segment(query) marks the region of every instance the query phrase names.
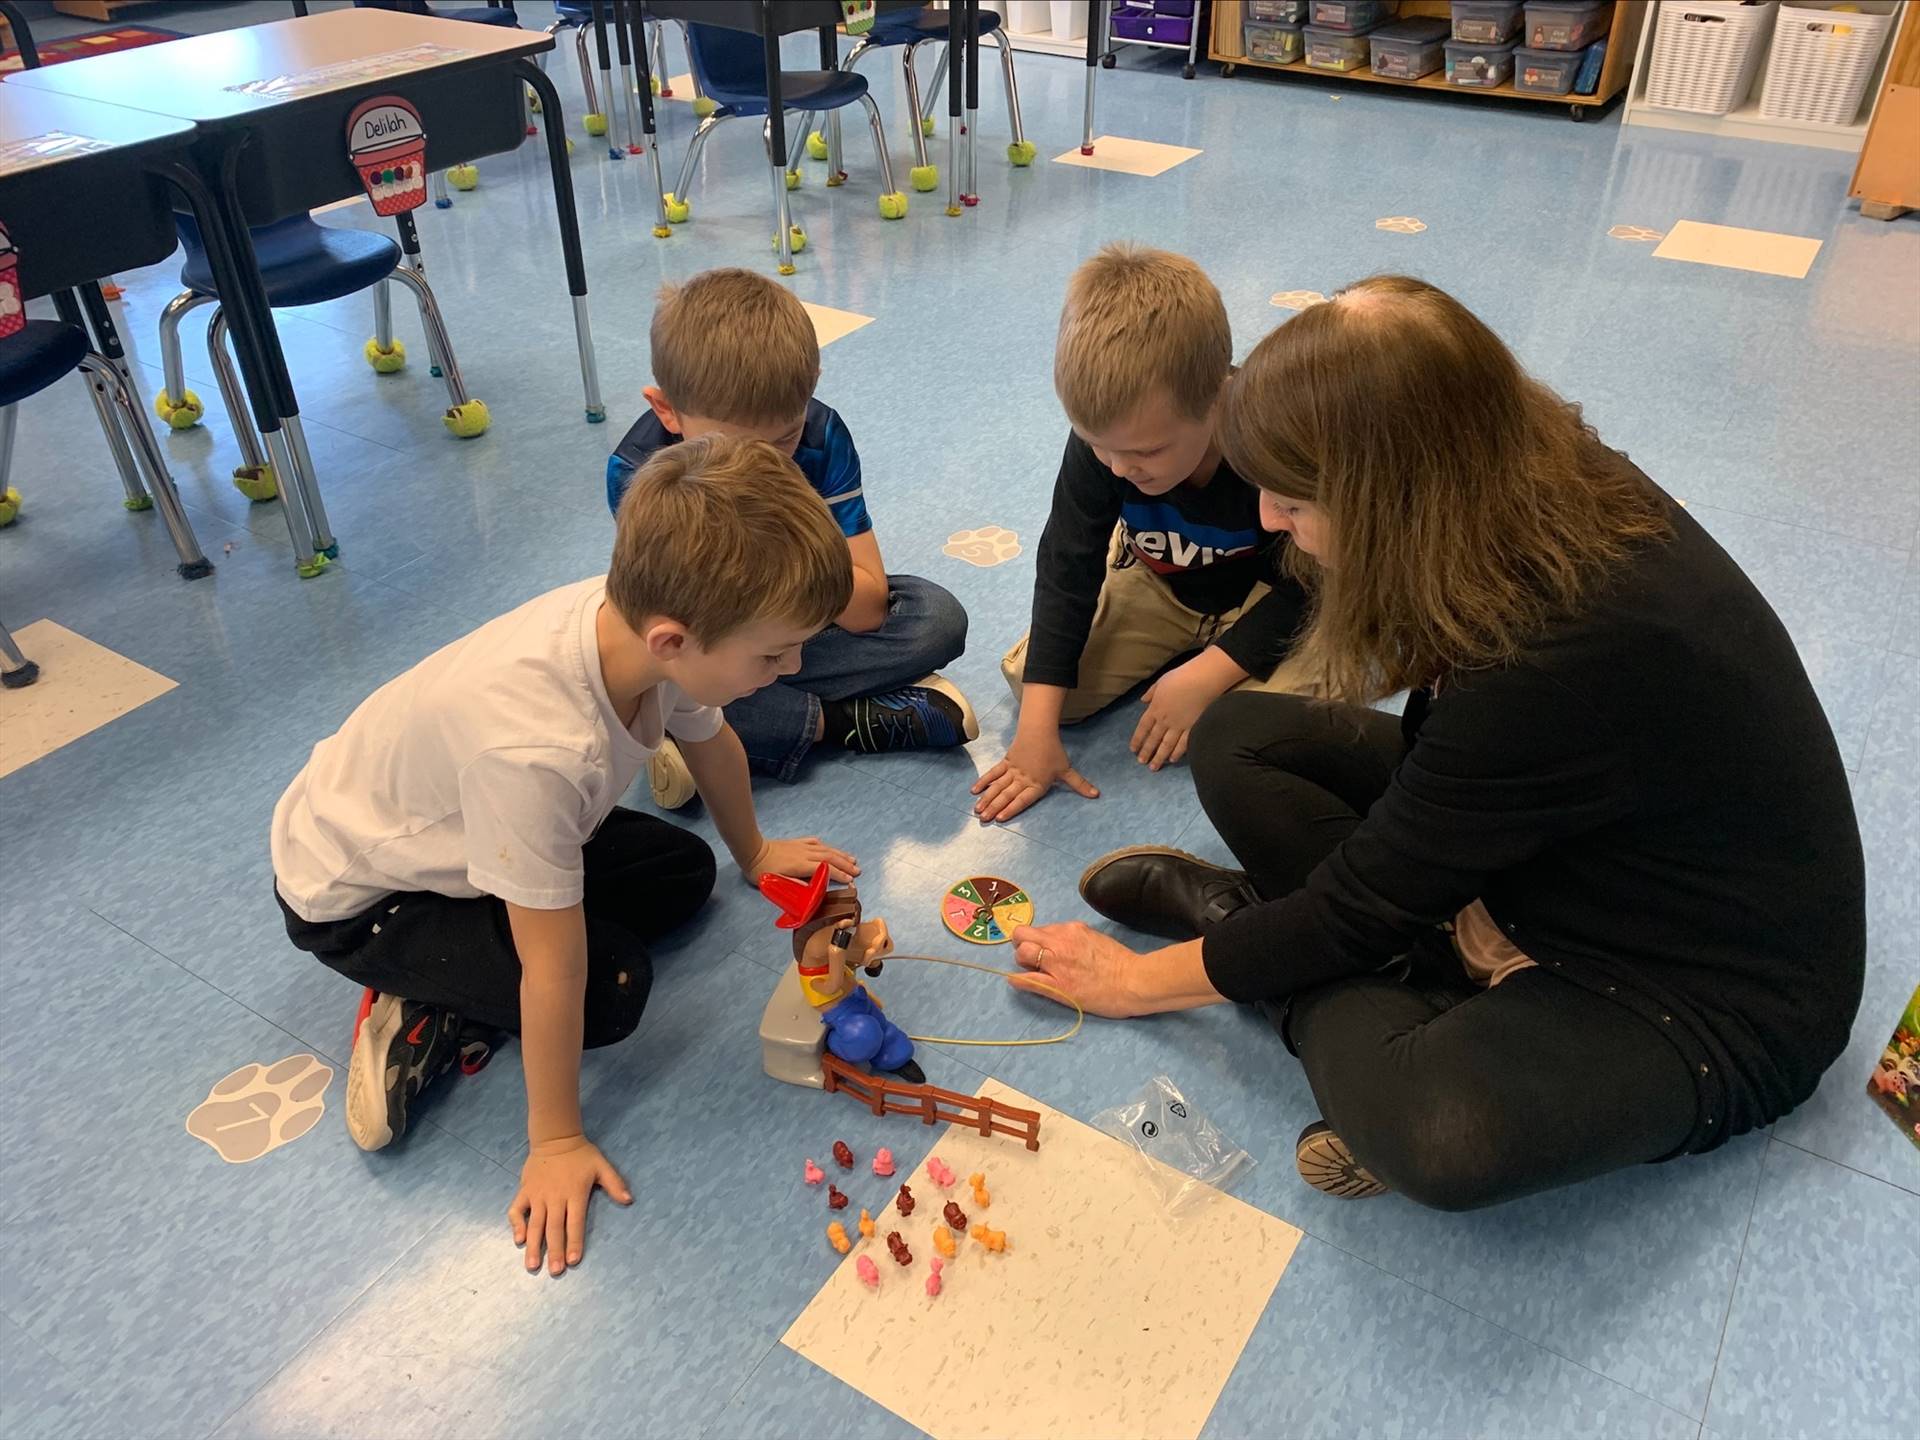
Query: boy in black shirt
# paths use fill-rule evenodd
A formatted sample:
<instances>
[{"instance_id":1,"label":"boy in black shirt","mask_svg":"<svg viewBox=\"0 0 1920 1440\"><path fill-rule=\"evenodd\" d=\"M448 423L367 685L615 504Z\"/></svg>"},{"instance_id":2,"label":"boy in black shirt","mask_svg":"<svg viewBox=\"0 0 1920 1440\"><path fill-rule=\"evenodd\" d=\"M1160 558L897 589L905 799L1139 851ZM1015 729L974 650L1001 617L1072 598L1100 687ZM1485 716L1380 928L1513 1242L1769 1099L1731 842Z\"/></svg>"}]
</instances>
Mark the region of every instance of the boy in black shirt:
<instances>
[{"instance_id":1,"label":"boy in black shirt","mask_svg":"<svg viewBox=\"0 0 1920 1440\"><path fill-rule=\"evenodd\" d=\"M1099 793L1070 763L1059 728L1088 718L1151 678L1129 748L1154 771L1185 756L1190 729L1214 698L1234 688L1299 690L1300 676L1281 666L1305 611L1305 594L1280 566L1285 541L1259 525L1257 492L1226 466L1214 437L1215 414L1231 368L1231 329L1218 291L1191 260L1166 252L1115 243L1081 266L1070 282L1056 349L1055 386L1073 427L1056 482L1051 513L1039 545L1031 630L1003 658L1002 669L1020 704L1019 727L1005 757L974 785L976 815L988 821L1012 819L1061 781L1089 799Z\"/></svg>"}]
</instances>

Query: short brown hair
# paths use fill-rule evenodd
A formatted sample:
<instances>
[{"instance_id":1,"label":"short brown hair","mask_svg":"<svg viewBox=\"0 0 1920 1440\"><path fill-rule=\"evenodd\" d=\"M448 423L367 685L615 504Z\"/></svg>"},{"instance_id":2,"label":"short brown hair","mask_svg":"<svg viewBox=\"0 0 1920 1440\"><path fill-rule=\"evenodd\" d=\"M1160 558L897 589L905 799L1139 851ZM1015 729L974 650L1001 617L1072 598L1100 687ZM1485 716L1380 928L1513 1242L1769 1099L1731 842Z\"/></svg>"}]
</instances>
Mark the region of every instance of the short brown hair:
<instances>
[{"instance_id":1,"label":"short brown hair","mask_svg":"<svg viewBox=\"0 0 1920 1440\"><path fill-rule=\"evenodd\" d=\"M1255 347L1230 384L1218 432L1223 452L1237 474L1275 495L1312 502L1326 515L1332 555L1323 567L1292 546L1290 564L1314 590L1314 608L1300 644L1335 697L1359 703L1514 660L1550 615L1574 609L1634 547L1672 534L1665 500L1626 460L1605 446L1579 410L1526 373L1499 337L1454 297L1417 278L1383 276L1364 280L1281 324Z\"/></svg>"},{"instance_id":2,"label":"short brown hair","mask_svg":"<svg viewBox=\"0 0 1920 1440\"><path fill-rule=\"evenodd\" d=\"M851 551L826 505L792 459L764 441L715 434L662 447L636 472L619 508L606 597L635 629L654 616L681 621L701 645L710 646L745 626L763 619L786 620L800 626L822 627L845 609L852 595Z\"/></svg>"},{"instance_id":3,"label":"short brown hair","mask_svg":"<svg viewBox=\"0 0 1920 1440\"><path fill-rule=\"evenodd\" d=\"M1059 326L1054 365L1055 389L1071 423L1083 432L1103 430L1124 418L1157 389L1165 389L1177 413L1187 420L1201 420L1215 403L1232 364L1231 327L1219 292L1194 261L1170 252L1120 242L1107 245L1077 268L1070 280Z\"/></svg>"},{"instance_id":4,"label":"short brown hair","mask_svg":"<svg viewBox=\"0 0 1920 1440\"><path fill-rule=\"evenodd\" d=\"M747 425L787 423L803 414L819 380L820 362L816 332L801 302L780 284L744 268L720 268L699 273L682 284L661 287L650 326L651 364L655 380L674 409L710 420Z\"/></svg>"}]
</instances>

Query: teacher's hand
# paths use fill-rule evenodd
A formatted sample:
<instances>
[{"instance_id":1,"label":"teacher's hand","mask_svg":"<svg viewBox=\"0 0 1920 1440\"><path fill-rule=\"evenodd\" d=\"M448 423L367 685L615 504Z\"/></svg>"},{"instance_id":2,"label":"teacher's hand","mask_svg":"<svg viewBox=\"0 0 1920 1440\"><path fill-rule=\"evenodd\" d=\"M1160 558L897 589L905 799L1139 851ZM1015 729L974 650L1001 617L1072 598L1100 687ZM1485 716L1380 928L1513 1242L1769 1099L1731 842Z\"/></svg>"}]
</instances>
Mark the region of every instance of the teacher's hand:
<instances>
[{"instance_id":1,"label":"teacher's hand","mask_svg":"<svg viewBox=\"0 0 1920 1440\"><path fill-rule=\"evenodd\" d=\"M1150 1011L1153 1007L1142 1004L1131 983L1144 958L1111 937L1080 922L1041 926L1022 926L1013 931L1016 959L1027 973L1009 976L1011 986L1046 996L1049 989L1068 995L1089 1014L1110 1018L1130 1018Z\"/></svg>"}]
</instances>

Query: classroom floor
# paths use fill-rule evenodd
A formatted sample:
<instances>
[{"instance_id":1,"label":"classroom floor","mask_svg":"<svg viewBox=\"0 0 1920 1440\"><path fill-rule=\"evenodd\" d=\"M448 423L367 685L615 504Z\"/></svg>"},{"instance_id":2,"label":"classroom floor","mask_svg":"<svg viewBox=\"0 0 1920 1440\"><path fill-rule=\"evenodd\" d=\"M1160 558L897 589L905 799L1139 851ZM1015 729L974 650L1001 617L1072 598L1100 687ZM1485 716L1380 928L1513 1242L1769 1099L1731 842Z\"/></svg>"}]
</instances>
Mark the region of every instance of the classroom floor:
<instances>
[{"instance_id":1,"label":"classroom floor","mask_svg":"<svg viewBox=\"0 0 1920 1440\"><path fill-rule=\"evenodd\" d=\"M1213 1408L1206 1436L1852 1436L1912 1434L1912 1281L1920 1266L1920 1156L1863 1093L1875 1057L1915 981L1920 902L1920 731L1909 668L1920 661L1920 222L1867 222L1845 201L1849 156L1572 122L1560 115L1204 73L1131 53L1100 80L1099 131L1201 152L1155 178L1050 164L1079 139L1082 67L1022 56L1021 99L1040 162L1011 171L996 73L982 74L980 207L955 220L922 194L903 223L882 223L865 127L848 126L849 184L828 191L809 162L797 295L872 320L826 347L820 394L850 422L888 564L952 587L972 613L970 651L951 671L983 715L972 753L816 763L800 786L757 791L768 833L822 833L859 854L865 899L907 949L954 953L935 906L954 879L985 872L1025 884L1046 921L1089 917L1074 892L1084 862L1116 844L1165 840L1221 856L1183 770L1149 776L1125 752L1130 716L1110 716L1071 737L1100 801L1057 795L1005 828L976 826L965 790L1011 729L997 657L1020 632L1064 424L1050 386L1051 338L1066 275L1101 242L1127 236L1186 251L1215 277L1244 350L1288 313L1269 298L1402 270L1450 287L1697 516L1748 569L1792 630L1846 755L1869 863L1871 955L1855 1043L1802 1110L1709 1156L1627 1173L1481 1214L1431 1214L1394 1197L1342 1204L1298 1182L1289 1143L1316 1110L1297 1068L1258 1017L1229 1009L1087 1028L1068 1045L929 1050L929 1077L969 1092L990 1075L1082 1120L1164 1072L1259 1161L1240 1196L1306 1232ZM371 319L363 296L278 317L343 555L322 578L297 581L281 516L234 493L235 446L193 323L186 358L207 422L161 440L218 577L182 584L157 514L127 515L78 380L26 402L13 472L24 513L0 538L0 607L22 641L78 654L42 617L112 653L69 667L130 710L0 780L0 1085L8 1277L0 1284L0 1431L13 1436L912 1435L913 1427L778 1342L835 1266L799 1165L838 1138L922 1154L926 1132L762 1077L754 1028L787 950L767 904L727 869L707 916L663 947L642 1032L584 1066L589 1130L634 1186L630 1211L599 1201L585 1266L561 1280L526 1277L503 1222L525 1141L518 1053L434 1093L402 1147L361 1155L339 1120L354 990L288 946L269 889L266 822L284 782L369 689L494 614L607 563L603 459L640 407L655 286L716 263L771 267L767 189L751 122L721 128L693 188L694 221L656 242L639 158L613 163L582 131L570 52L552 68L567 100L608 423L586 426L542 150L493 157L451 210L419 212L426 258L471 390L493 409L493 430L465 443L445 434L416 316L395 304L409 368L377 379L360 357ZM879 985L894 1011L956 1036L1046 1035L1062 1013L976 975L897 964ZM222 1076L311 1055L262 1079L292 1117L330 1066L319 1124L252 1163L227 1163L185 1126ZM1804 279L1660 258L1614 226L1666 232L1685 219L1819 240ZM178 282L171 264L124 276L123 331L148 399L161 384L154 323ZM166 8L132 21L190 30L284 15L266 3ZM662 103L665 160L675 170L694 122L684 103ZM1002 1316L996 1372L1028 1370L1018 1314ZM884 111L901 114L898 70L869 62ZM379 226L363 205L326 223Z\"/></svg>"}]
</instances>

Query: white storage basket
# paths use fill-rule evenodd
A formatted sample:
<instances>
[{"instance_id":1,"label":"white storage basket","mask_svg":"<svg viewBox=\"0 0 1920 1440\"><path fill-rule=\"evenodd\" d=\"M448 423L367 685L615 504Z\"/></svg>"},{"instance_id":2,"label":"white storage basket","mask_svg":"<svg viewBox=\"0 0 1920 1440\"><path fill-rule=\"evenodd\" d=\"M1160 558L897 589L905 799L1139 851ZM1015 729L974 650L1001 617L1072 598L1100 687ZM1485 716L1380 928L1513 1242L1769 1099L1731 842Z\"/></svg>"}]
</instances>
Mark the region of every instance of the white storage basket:
<instances>
[{"instance_id":1,"label":"white storage basket","mask_svg":"<svg viewBox=\"0 0 1920 1440\"><path fill-rule=\"evenodd\" d=\"M1777 5L1746 6L1724 0L1663 0L1658 9L1645 100L1652 107L1712 115L1726 115L1746 100L1774 20Z\"/></svg>"},{"instance_id":2,"label":"white storage basket","mask_svg":"<svg viewBox=\"0 0 1920 1440\"><path fill-rule=\"evenodd\" d=\"M1870 77L1895 17L1891 13L1843 12L1781 4L1759 110L1764 118L1838 126L1850 125L1858 115Z\"/></svg>"}]
</instances>

